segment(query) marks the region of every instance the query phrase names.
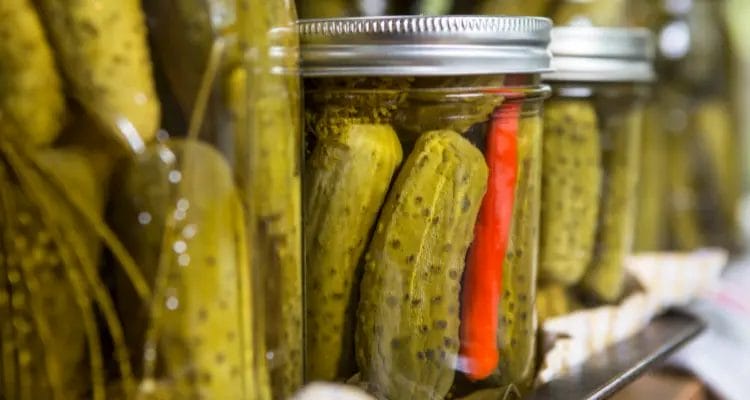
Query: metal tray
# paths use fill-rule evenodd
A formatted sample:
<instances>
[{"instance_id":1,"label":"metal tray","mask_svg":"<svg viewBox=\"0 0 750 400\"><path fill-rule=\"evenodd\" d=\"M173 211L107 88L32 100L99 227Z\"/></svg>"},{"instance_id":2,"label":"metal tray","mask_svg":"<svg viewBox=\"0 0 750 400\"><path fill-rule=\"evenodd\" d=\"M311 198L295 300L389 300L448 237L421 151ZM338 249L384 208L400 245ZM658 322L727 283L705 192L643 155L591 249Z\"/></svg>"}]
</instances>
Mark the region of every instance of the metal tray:
<instances>
[{"instance_id":1,"label":"metal tray","mask_svg":"<svg viewBox=\"0 0 750 400\"><path fill-rule=\"evenodd\" d=\"M642 374L658 364L701 333L705 328L705 323L694 316L684 312L674 310L655 319L642 331L634 337L619 343L596 355L568 374L539 387L536 391L526 398L526 400L575 400L579 399L592 400L607 399Z\"/></svg>"}]
</instances>

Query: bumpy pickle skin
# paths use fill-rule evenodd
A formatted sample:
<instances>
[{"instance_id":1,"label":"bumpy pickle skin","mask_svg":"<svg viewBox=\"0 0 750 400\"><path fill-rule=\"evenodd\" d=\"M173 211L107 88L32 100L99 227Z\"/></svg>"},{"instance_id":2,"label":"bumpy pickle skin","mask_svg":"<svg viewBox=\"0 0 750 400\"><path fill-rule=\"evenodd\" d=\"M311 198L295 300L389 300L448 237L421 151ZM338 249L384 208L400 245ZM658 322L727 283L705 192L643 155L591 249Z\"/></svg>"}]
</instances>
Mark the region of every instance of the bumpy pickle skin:
<instances>
[{"instance_id":1,"label":"bumpy pickle skin","mask_svg":"<svg viewBox=\"0 0 750 400\"><path fill-rule=\"evenodd\" d=\"M413 79L408 78L366 77L346 78L310 79L305 81L308 109L305 113L305 129L318 139L335 138L347 131L349 125L358 124L390 124L394 114L405 101L407 92Z\"/></svg>"},{"instance_id":2,"label":"bumpy pickle skin","mask_svg":"<svg viewBox=\"0 0 750 400\"><path fill-rule=\"evenodd\" d=\"M670 183L669 176L669 141L663 116L665 107L662 103L655 101L645 108L641 152L641 173L637 193L637 213L634 238L634 252L649 252L666 250L667 244L667 228L669 224L664 220L668 213L668 196Z\"/></svg>"},{"instance_id":3,"label":"bumpy pickle skin","mask_svg":"<svg viewBox=\"0 0 750 400\"><path fill-rule=\"evenodd\" d=\"M38 212L27 197L13 184L9 182L10 189L5 191L3 200L5 211L12 214L6 226L12 235L4 245L4 254L9 267L24 280L13 288L14 297L22 296L26 299L23 307L15 310L13 319L17 331L21 323L23 341L16 341L19 345L19 376L26 377L19 382L20 398L53 398L58 395L67 398L78 398L87 392L85 357L85 335L81 322L81 315L70 286L65 280L61 280L63 266L49 232ZM46 334L42 333L39 324L45 324ZM55 335L49 333L50 326L55 326ZM33 385L29 386L29 378Z\"/></svg>"},{"instance_id":4,"label":"bumpy pickle skin","mask_svg":"<svg viewBox=\"0 0 750 400\"><path fill-rule=\"evenodd\" d=\"M12 123L23 129L24 141L37 146L48 145L56 139L62 126L65 107L65 103L61 79L56 68L52 51L46 38L39 18L30 0L3 1L0 5L0 124Z\"/></svg>"},{"instance_id":5,"label":"bumpy pickle skin","mask_svg":"<svg viewBox=\"0 0 750 400\"><path fill-rule=\"evenodd\" d=\"M11 205L12 223L8 225L13 232L13 240L10 246L15 253L15 262L23 275L23 284L29 300L31 347L27 347L33 357L25 363L35 383L31 388L32 398L80 398L89 395L99 399L103 397L102 371L93 372L102 368L95 318L92 307L94 301L98 304L112 336L116 361L125 380L132 386L132 379L125 355L124 344L117 328L119 324L102 283L96 279L100 250L100 240L62 199L47 191L39 191L38 183L28 179L28 174L35 168L14 158L12 164L19 180L5 187L3 195L6 208ZM48 173L64 185L75 188L82 203L93 214L100 214L103 210L105 195L104 187L109 171L106 166L95 162L88 151L78 148L46 149L35 152L36 165ZM50 218L48 202L55 204L55 218ZM14 150L4 147L5 155Z\"/></svg>"},{"instance_id":6,"label":"bumpy pickle skin","mask_svg":"<svg viewBox=\"0 0 750 400\"><path fill-rule=\"evenodd\" d=\"M581 278L592 257L598 217L601 179L602 175L598 121L593 103L584 99L566 99L558 98L546 103L544 111L544 129L540 247L540 279L558 282L568 285L576 284Z\"/></svg>"},{"instance_id":7,"label":"bumpy pickle skin","mask_svg":"<svg viewBox=\"0 0 750 400\"><path fill-rule=\"evenodd\" d=\"M146 40L146 28L139 0L106 0L95 2L80 0L40 0L36 3L46 27L60 66L69 82L72 94L83 106L107 131L131 149L139 150L156 136L160 118L160 105L155 92L150 58Z\"/></svg>"},{"instance_id":8,"label":"bumpy pickle skin","mask_svg":"<svg viewBox=\"0 0 750 400\"><path fill-rule=\"evenodd\" d=\"M542 121L540 115L523 116L519 122L518 145L518 158L519 166L512 225L507 252L503 269L503 293L500 307L498 343L501 355L497 375L492 379L501 386L513 385L524 394L530 389L535 377L535 364L537 319L535 309L539 232L539 217L541 194Z\"/></svg>"},{"instance_id":9,"label":"bumpy pickle skin","mask_svg":"<svg viewBox=\"0 0 750 400\"><path fill-rule=\"evenodd\" d=\"M603 172L601 201L594 255L581 283L582 289L590 295L601 301L608 302L616 301L622 295L624 280L624 265L625 259L632 249L635 219L636 193L640 163L640 142L643 112L641 106L624 102L608 104L609 100L599 102L598 109L601 120L601 140Z\"/></svg>"},{"instance_id":10,"label":"bumpy pickle skin","mask_svg":"<svg viewBox=\"0 0 750 400\"><path fill-rule=\"evenodd\" d=\"M362 378L377 397L387 399L443 399L453 382L459 345L459 315L460 285L467 250L473 237L473 227L486 189L488 172L482 153L454 131L432 131L422 136L405 162L386 201L367 252L359 306L357 311L356 356Z\"/></svg>"},{"instance_id":11,"label":"bumpy pickle skin","mask_svg":"<svg viewBox=\"0 0 750 400\"><path fill-rule=\"evenodd\" d=\"M124 172L113 213L114 223L126 244L155 286L155 303L148 323L156 338L155 349L163 370L158 375L144 377L167 383L162 387L163 395L173 399L190 398L256 398L246 392L247 380L255 380L258 372L247 364L244 351L254 341L245 323L247 287L243 280L249 276L249 258L246 248L248 238L243 227L244 215L230 169L222 155L207 145L190 141L173 141L165 145L151 147ZM141 332L130 331L130 339L142 344L145 321L141 320L135 327ZM126 307L129 299L124 297L119 304ZM153 398L153 393L143 392L144 398ZM179 183L175 179L175 170L181 173ZM260 394L264 389L256 387ZM157 265L164 270L156 271Z\"/></svg>"},{"instance_id":12,"label":"bumpy pickle skin","mask_svg":"<svg viewBox=\"0 0 750 400\"><path fill-rule=\"evenodd\" d=\"M307 162L306 173L306 221L304 229L306 246L306 313L307 319L306 352L306 379L327 381L344 380L356 373L353 348L354 314L356 307L356 291L361 273L357 267L395 171L402 161L402 150L395 131L389 125L351 125L349 131L336 140L320 140Z\"/></svg>"}]
</instances>

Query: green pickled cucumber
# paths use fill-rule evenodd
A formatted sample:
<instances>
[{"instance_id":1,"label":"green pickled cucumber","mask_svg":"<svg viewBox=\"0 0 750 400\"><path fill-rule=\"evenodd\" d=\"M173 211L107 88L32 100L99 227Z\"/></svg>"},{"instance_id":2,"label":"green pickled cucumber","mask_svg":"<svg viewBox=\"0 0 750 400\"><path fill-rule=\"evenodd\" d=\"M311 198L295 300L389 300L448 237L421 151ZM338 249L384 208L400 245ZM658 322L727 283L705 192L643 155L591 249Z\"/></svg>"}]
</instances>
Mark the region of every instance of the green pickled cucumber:
<instances>
[{"instance_id":1,"label":"green pickled cucumber","mask_svg":"<svg viewBox=\"0 0 750 400\"><path fill-rule=\"evenodd\" d=\"M47 145L54 141L62 126L65 104L61 79L56 68L52 52L44 33L42 26L30 0L14 0L0 3L0 124L9 121L24 130L25 141L34 145Z\"/></svg>"},{"instance_id":2,"label":"green pickled cucumber","mask_svg":"<svg viewBox=\"0 0 750 400\"><path fill-rule=\"evenodd\" d=\"M503 266L503 292L500 307L498 338L498 346L501 355L497 374L492 378L501 386L513 385L524 394L530 389L535 377L536 330L537 324L535 305L538 259L539 229L539 215L541 198L542 152L542 116L525 116L520 119L518 135L518 169L513 216L508 248Z\"/></svg>"},{"instance_id":3,"label":"green pickled cucumber","mask_svg":"<svg viewBox=\"0 0 750 400\"><path fill-rule=\"evenodd\" d=\"M302 152L300 83L298 73L298 41L294 3L290 1L244 0L237 6L239 40L243 54L255 54L259 57L241 65L242 73L233 78L244 77L244 90L238 89L234 92L246 94L242 107L234 107L243 112L235 116L239 123L235 137L240 144L235 148L237 181L248 213L249 234L253 242L253 266L258 277L255 298L259 305L258 317L263 323L273 398L289 398L303 385L303 352L302 226L301 217L301 164Z\"/></svg>"},{"instance_id":4,"label":"green pickled cucumber","mask_svg":"<svg viewBox=\"0 0 750 400\"><path fill-rule=\"evenodd\" d=\"M58 215L53 219L42 211L45 205L30 194L52 197L51 193L29 189L30 182L20 178L6 186L3 195L5 211L13 216L7 226L13 239L5 246L9 258L22 276L22 286L17 291L28 299L26 309L22 317L25 334L21 370L33 385L23 384L22 396L30 394L32 398L82 398L93 391L94 398L101 398L103 385L102 360L92 303L96 300L109 324L117 324L113 309L109 308L102 296L107 296L102 283L96 279L101 247L99 238L66 208L58 208ZM104 181L108 172L107 168L100 165L94 166L86 152L73 148L47 149L36 152L38 165L44 168L53 168L52 176L69 187L75 187L79 197L91 213L101 214L104 204ZM117 333L112 332L117 362L124 361L124 346ZM13 170L27 170L17 176L27 175L29 166L19 164L14 159ZM120 364L124 379L133 379L128 374L129 368ZM66 202L54 197L54 203L61 207ZM89 373L93 380L86 381ZM85 290L90 290L95 293L90 295Z\"/></svg>"},{"instance_id":5,"label":"green pickled cucumber","mask_svg":"<svg viewBox=\"0 0 750 400\"><path fill-rule=\"evenodd\" d=\"M306 243L306 313L307 319L306 352L306 379L329 381L347 379L355 373L353 344L354 314L357 298L355 289L358 285L360 274L357 267L395 171L402 161L402 150L395 131L389 125L352 125L347 133L336 139L321 140L307 162L306 175L305 237Z\"/></svg>"},{"instance_id":6,"label":"green pickled cucumber","mask_svg":"<svg viewBox=\"0 0 750 400\"><path fill-rule=\"evenodd\" d=\"M693 140L697 163L701 166L694 169L699 177L698 187L701 200L699 207L708 242L703 245L718 246L730 249L736 249L738 245L738 205L742 196L738 135L732 124L732 117L729 104L721 99L711 99L700 104L692 115Z\"/></svg>"},{"instance_id":7,"label":"green pickled cucumber","mask_svg":"<svg viewBox=\"0 0 750 400\"><path fill-rule=\"evenodd\" d=\"M405 101L393 116L393 124L408 148L424 132L440 129L449 129L464 134L473 126L490 120L493 112L505 100L502 95L486 92L481 89L496 90L503 87L504 76L490 75L489 76L424 78L419 78L414 81Z\"/></svg>"},{"instance_id":8,"label":"green pickled cucumber","mask_svg":"<svg viewBox=\"0 0 750 400\"><path fill-rule=\"evenodd\" d=\"M36 3L46 27L61 68L70 83L70 89L89 114L95 117L110 134L132 149L138 150L155 137L160 121L160 107L154 86L151 63L146 38L146 27L139 0L104 0L95 2L75 0L40 0Z\"/></svg>"},{"instance_id":9,"label":"green pickled cucumber","mask_svg":"<svg viewBox=\"0 0 750 400\"><path fill-rule=\"evenodd\" d=\"M642 137L641 164L641 171L637 194L637 213L634 238L634 250L641 252L666 250L667 245L668 223L665 223L665 218L668 214L669 173L665 173L669 168L669 140L668 133L663 125L664 104L660 102L654 102L647 107L644 113L644 129Z\"/></svg>"},{"instance_id":10,"label":"green pickled cucumber","mask_svg":"<svg viewBox=\"0 0 750 400\"><path fill-rule=\"evenodd\" d=\"M120 305L122 312L133 317L133 323L127 325L129 339L138 359L146 336L146 354L153 347L162 368L155 377L147 367L144 378L166 383L163 394L175 399L190 398L229 398L236 399L265 398L266 388L253 385L256 392L247 394L247 388L258 380L259 370L248 364L247 353L255 341L250 330L249 258L242 206L228 165L223 156L208 146L194 141L172 141L167 144L150 147L123 172L113 206L113 223L123 240L155 287L155 303L146 320L143 310L133 310L126 285L120 284ZM145 335L147 324L153 335ZM154 395L146 390L143 395Z\"/></svg>"},{"instance_id":11,"label":"green pickled cucumber","mask_svg":"<svg viewBox=\"0 0 750 400\"><path fill-rule=\"evenodd\" d=\"M697 186L695 179L693 159L690 152L690 139L686 132L677 132L671 136L668 146L668 158L669 162L667 171L669 187L669 248L680 251L692 251L698 249L706 243L705 233L699 217L698 209L700 201Z\"/></svg>"},{"instance_id":12,"label":"green pickled cucumber","mask_svg":"<svg viewBox=\"0 0 750 400\"><path fill-rule=\"evenodd\" d=\"M361 297L357 313L356 356L362 379L378 397L388 399L442 399L448 392L453 382L459 345L459 297L466 253L472 239L475 220L486 189L488 172L483 155L469 142L454 131L434 131L425 134L419 139L400 172L382 210L365 259L365 269L361 287Z\"/></svg>"},{"instance_id":13,"label":"green pickled cucumber","mask_svg":"<svg viewBox=\"0 0 750 400\"><path fill-rule=\"evenodd\" d=\"M599 107L599 114L602 121L601 140L603 173L602 186L602 194L594 255L581 283L586 292L601 301L612 302L618 299L623 292L625 259L632 250L635 218L636 194L640 163L639 153L642 122L642 110L640 106L623 102L609 104L602 102Z\"/></svg>"},{"instance_id":14,"label":"green pickled cucumber","mask_svg":"<svg viewBox=\"0 0 750 400\"><path fill-rule=\"evenodd\" d=\"M598 122L594 105L587 100L555 99L544 106L544 130L540 248L540 279L572 285L580 280L592 257L596 232L602 174Z\"/></svg>"},{"instance_id":15,"label":"green pickled cucumber","mask_svg":"<svg viewBox=\"0 0 750 400\"><path fill-rule=\"evenodd\" d=\"M235 20L235 2L227 0L163 0L144 2L144 9L149 19L150 33L158 60L171 89L175 96L185 118L189 120L193 115L199 93L204 83L204 76L214 55L213 48L220 40L228 41L232 38ZM208 133L221 122L208 117L203 123L204 132ZM222 111L219 102L214 101L208 104L210 116Z\"/></svg>"}]
</instances>

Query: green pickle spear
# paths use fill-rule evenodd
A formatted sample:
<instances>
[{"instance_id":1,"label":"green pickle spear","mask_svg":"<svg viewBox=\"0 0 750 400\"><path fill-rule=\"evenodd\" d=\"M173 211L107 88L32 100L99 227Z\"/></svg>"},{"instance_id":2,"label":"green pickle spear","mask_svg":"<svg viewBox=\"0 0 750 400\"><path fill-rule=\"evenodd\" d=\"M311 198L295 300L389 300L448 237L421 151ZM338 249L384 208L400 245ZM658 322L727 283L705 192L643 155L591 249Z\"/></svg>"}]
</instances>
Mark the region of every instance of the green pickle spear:
<instances>
[{"instance_id":1,"label":"green pickle spear","mask_svg":"<svg viewBox=\"0 0 750 400\"><path fill-rule=\"evenodd\" d=\"M541 225L540 242L540 279L575 285L581 278L592 257L599 211L600 185L602 175L598 121L593 104L584 99L553 99L546 104L544 112L544 128Z\"/></svg>"},{"instance_id":2,"label":"green pickle spear","mask_svg":"<svg viewBox=\"0 0 750 400\"><path fill-rule=\"evenodd\" d=\"M349 131L338 138L319 141L307 163L306 172L305 220L307 301L306 306L307 325L306 346L306 379L330 381L347 379L355 372L353 344L354 316L360 272L357 267L395 171L402 161L402 150L395 131L389 125L351 125Z\"/></svg>"},{"instance_id":3,"label":"green pickle spear","mask_svg":"<svg viewBox=\"0 0 750 400\"><path fill-rule=\"evenodd\" d=\"M503 266L503 291L500 308L498 339L498 345L501 355L497 374L491 379L502 386L513 385L523 393L530 391L535 375L536 335L537 321L535 309L539 228L539 214L541 190L542 125L541 116L523 116L519 122L518 139L518 161L519 165L512 224L507 253Z\"/></svg>"},{"instance_id":4,"label":"green pickle spear","mask_svg":"<svg viewBox=\"0 0 750 400\"><path fill-rule=\"evenodd\" d=\"M248 393L249 382L257 382L261 371L249 364L245 353L254 342L247 320L251 318L249 297L249 258L242 205L228 164L216 150L200 142L174 140L168 143L151 147L123 172L113 208L113 222L128 247L144 269L144 274L155 283L155 303L151 313L150 328L155 334L154 350L163 368L153 377L146 371L145 380L155 378L162 394L175 399L197 397L212 398L262 398L263 388L255 385L253 393ZM145 321L136 321L128 336L138 347L143 341ZM120 304L127 310L130 300L122 297ZM152 348L146 343L146 354Z\"/></svg>"},{"instance_id":5,"label":"green pickle spear","mask_svg":"<svg viewBox=\"0 0 750 400\"><path fill-rule=\"evenodd\" d=\"M634 245L634 250L640 252L665 250L667 245L667 233L668 197L670 184L669 175L669 137L663 119L665 103L656 101L646 107L644 114L644 125L642 139L641 173L637 193L637 217L635 226Z\"/></svg>"},{"instance_id":6,"label":"green pickle spear","mask_svg":"<svg viewBox=\"0 0 750 400\"><path fill-rule=\"evenodd\" d=\"M612 302L618 299L622 294L624 282L624 265L626 257L632 249L635 218L636 194L640 163L639 155L642 114L640 108L624 102L599 107L600 116L603 120L601 131L602 163L603 168L602 195L594 255L581 283L583 289L598 300Z\"/></svg>"},{"instance_id":7,"label":"green pickle spear","mask_svg":"<svg viewBox=\"0 0 750 400\"><path fill-rule=\"evenodd\" d=\"M137 151L156 136L160 118L160 105L155 90L152 74L152 68L146 38L145 20L139 0L103 0L94 2L74 0L40 0L36 2L57 57L61 69L68 80L71 92L89 114L95 117L108 133L130 148Z\"/></svg>"},{"instance_id":8,"label":"green pickle spear","mask_svg":"<svg viewBox=\"0 0 750 400\"><path fill-rule=\"evenodd\" d=\"M382 398L395 399L442 399L448 392L453 382L459 345L459 298L466 253L472 239L474 225L487 184L488 171L482 153L468 141L454 131L432 131L422 136L405 162L385 203L367 252L359 306L357 311L356 356L362 379L373 393Z\"/></svg>"},{"instance_id":9,"label":"green pickle spear","mask_svg":"<svg viewBox=\"0 0 750 400\"><path fill-rule=\"evenodd\" d=\"M704 204L700 205L700 212L707 214L704 218L708 239L704 245L713 246L720 246L730 249L736 249L738 243L737 224L738 205L742 196L741 187L738 134L733 128L730 105L722 99L712 99L700 103L692 117L693 138L703 168L698 173L702 178L699 188Z\"/></svg>"},{"instance_id":10,"label":"green pickle spear","mask_svg":"<svg viewBox=\"0 0 750 400\"><path fill-rule=\"evenodd\" d=\"M51 48L47 40L38 16L30 0L3 1L0 5L0 62L0 123L10 122L24 129L23 140L35 145L47 145L54 141L62 126L65 103L61 79L56 68Z\"/></svg>"}]
</instances>

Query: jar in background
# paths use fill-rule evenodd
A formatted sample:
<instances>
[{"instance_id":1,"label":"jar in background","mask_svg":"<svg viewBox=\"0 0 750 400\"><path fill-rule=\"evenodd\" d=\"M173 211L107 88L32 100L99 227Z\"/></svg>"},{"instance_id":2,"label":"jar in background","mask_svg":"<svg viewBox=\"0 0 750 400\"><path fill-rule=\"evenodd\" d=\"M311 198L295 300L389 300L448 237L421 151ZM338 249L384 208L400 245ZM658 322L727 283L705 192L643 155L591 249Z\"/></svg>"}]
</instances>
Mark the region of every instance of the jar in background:
<instances>
[{"instance_id":1,"label":"jar in background","mask_svg":"<svg viewBox=\"0 0 750 400\"><path fill-rule=\"evenodd\" d=\"M303 75L305 79L307 158L305 169L306 315L306 379L344 382L355 376L371 392L386 399L439 399L471 392L477 388L514 384L525 392L533 383L536 340L535 296L541 163L541 103L549 91L539 80L549 64L548 43L550 22L542 18L489 17L386 17L301 21Z\"/></svg>"},{"instance_id":2,"label":"jar in background","mask_svg":"<svg viewBox=\"0 0 750 400\"><path fill-rule=\"evenodd\" d=\"M584 290L599 300L611 302L618 299L622 292L624 277L623 264L632 247L636 200L636 186L639 174L639 157L644 103L649 91L649 83L654 79L652 38L649 31L640 29L567 27L553 29L551 48L555 72L544 76L545 81L552 84L553 96L544 109L545 129L541 224L540 279L571 285L580 284Z\"/></svg>"},{"instance_id":3,"label":"jar in background","mask_svg":"<svg viewBox=\"0 0 750 400\"><path fill-rule=\"evenodd\" d=\"M187 132L163 132L158 143L151 144L122 167L115 187L111 215L112 226L154 289L150 310L141 310L126 279L118 276L117 305L125 319L124 330L138 369L139 393L143 398L288 399L302 384L302 349L301 182L300 83L298 75L298 39L295 12L288 1L250 0L245 8L228 1L225 9L210 1L156 2L147 8L156 57L171 91L176 95L182 117L190 123Z\"/></svg>"}]
</instances>

